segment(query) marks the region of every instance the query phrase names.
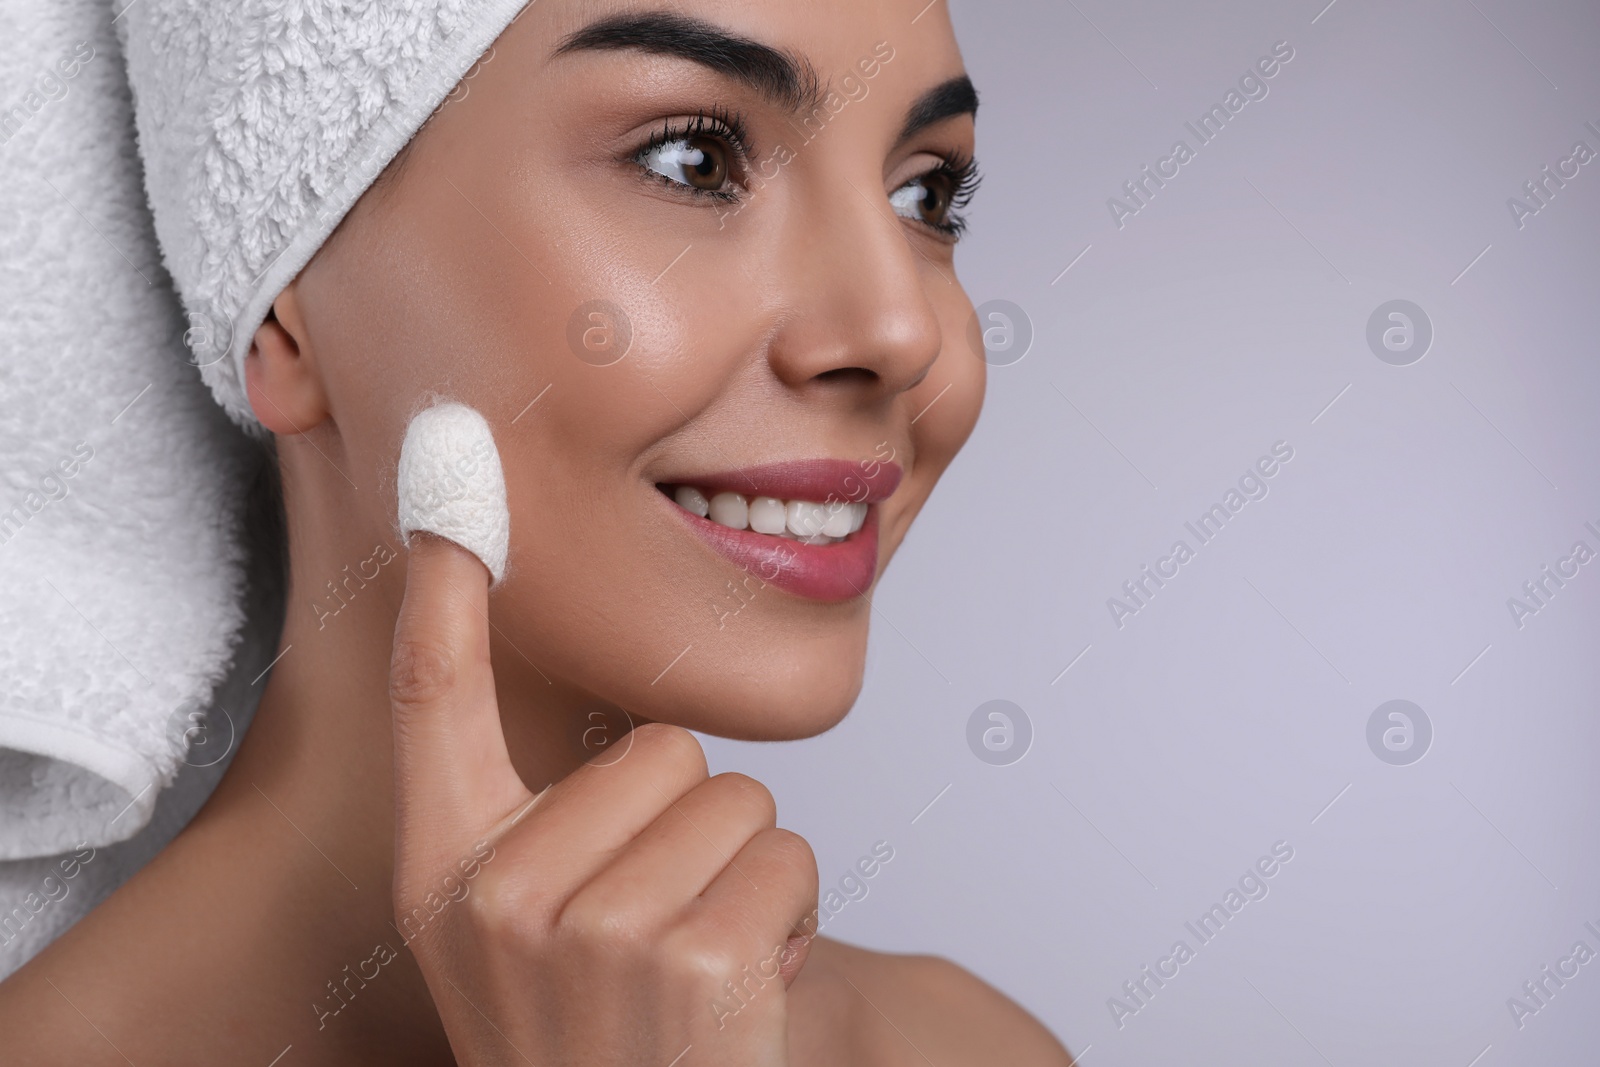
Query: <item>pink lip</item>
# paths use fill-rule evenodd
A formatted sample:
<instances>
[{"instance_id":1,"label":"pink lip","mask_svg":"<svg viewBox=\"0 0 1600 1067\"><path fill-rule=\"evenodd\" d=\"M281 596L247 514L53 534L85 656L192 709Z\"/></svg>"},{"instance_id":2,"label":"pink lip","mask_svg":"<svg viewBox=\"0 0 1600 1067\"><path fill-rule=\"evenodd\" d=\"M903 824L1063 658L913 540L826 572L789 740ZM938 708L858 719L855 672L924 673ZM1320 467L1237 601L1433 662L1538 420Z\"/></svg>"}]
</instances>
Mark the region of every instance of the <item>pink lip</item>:
<instances>
[{"instance_id":1,"label":"pink lip","mask_svg":"<svg viewBox=\"0 0 1600 1067\"><path fill-rule=\"evenodd\" d=\"M843 601L866 594L877 573L879 507L870 506L862 528L842 541L829 545L812 545L747 530L734 530L698 516L667 499L667 503L707 545L757 579L799 596L821 601ZM749 496L766 496L822 502L841 501L875 504L891 495L904 473L897 463L874 464L870 477L860 464L834 460L812 460L676 479L666 484L691 485L704 490L741 492Z\"/></svg>"}]
</instances>

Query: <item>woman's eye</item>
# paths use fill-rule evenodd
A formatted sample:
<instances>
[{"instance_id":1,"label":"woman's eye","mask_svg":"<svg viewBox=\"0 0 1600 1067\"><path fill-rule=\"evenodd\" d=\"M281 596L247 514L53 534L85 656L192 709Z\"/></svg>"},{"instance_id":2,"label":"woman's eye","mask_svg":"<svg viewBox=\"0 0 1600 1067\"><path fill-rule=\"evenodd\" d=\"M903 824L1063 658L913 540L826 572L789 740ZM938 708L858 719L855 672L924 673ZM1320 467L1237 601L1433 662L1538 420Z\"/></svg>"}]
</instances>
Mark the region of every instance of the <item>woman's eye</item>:
<instances>
[{"instance_id":1,"label":"woman's eye","mask_svg":"<svg viewBox=\"0 0 1600 1067\"><path fill-rule=\"evenodd\" d=\"M706 192L720 192L729 181L730 164L728 147L716 138L702 135L693 135L667 141L646 150L639 158L641 165L673 182Z\"/></svg>"},{"instance_id":2,"label":"woman's eye","mask_svg":"<svg viewBox=\"0 0 1600 1067\"><path fill-rule=\"evenodd\" d=\"M954 182L950 175L936 170L908 182L890 195L890 203L896 213L902 217L922 222L941 230L947 230L952 226L949 216L954 194Z\"/></svg>"}]
</instances>

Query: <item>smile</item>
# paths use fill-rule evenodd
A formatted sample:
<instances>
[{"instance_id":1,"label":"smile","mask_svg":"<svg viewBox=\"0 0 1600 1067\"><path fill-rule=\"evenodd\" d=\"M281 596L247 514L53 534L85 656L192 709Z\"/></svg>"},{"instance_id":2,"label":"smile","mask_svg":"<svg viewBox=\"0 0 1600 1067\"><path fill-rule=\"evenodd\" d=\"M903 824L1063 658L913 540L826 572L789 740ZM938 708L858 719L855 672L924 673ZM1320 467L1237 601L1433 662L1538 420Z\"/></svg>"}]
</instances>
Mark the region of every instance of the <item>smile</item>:
<instances>
[{"instance_id":1,"label":"smile","mask_svg":"<svg viewBox=\"0 0 1600 1067\"><path fill-rule=\"evenodd\" d=\"M726 490L712 493L694 486L681 485L671 488L671 496L680 507L714 523L735 530L749 529L761 534L786 538L814 545L837 544L862 528L868 512L868 504L842 501L823 503L797 499L788 501L769 496L750 496Z\"/></svg>"},{"instance_id":2,"label":"smile","mask_svg":"<svg viewBox=\"0 0 1600 1067\"><path fill-rule=\"evenodd\" d=\"M719 554L761 580L808 599L838 601L864 595L877 576L877 509L874 505L891 496L902 476L901 468L895 463L854 463L837 460L810 460L684 477L656 483L661 496L700 539Z\"/></svg>"}]
</instances>

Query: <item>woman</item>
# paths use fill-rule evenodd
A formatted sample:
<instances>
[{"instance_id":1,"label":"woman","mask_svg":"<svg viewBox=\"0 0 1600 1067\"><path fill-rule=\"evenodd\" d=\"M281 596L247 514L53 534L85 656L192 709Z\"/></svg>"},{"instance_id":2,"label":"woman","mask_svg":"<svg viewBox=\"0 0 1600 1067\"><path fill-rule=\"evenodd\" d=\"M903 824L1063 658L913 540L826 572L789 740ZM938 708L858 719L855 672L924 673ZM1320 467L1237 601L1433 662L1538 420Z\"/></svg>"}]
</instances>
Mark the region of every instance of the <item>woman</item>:
<instances>
[{"instance_id":1,"label":"woman","mask_svg":"<svg viewBox=\"0 0 1600 1067\"><path fill-rule=\"evenodd\" d=\"M814 936L818 878L808 845L777 826L771 794L741 774L710 776L691 729L743 739L794 739L827 730L849 710L861 684L872 584L978 416L985 365L965 340L971 305L953 275L953 249L972 184L974 96L943 6L906 2L782 5L684 0L667 13L643 4L541 3L520 16L273 304L245 363L250 408L274 437L287 525L288 608L277 662L251 728L222 784L190 827L111 899L0 987L0 1024L15 1062L501 1064L1067 1064L1067 1053L1019 1006L946 961L871 953ZM492 590L483 564L443 539L395 537L395 461L411 415L440 395L477 409L492 427L506 478L512 536L506 579Z\"/></svg>"}]
</instances>

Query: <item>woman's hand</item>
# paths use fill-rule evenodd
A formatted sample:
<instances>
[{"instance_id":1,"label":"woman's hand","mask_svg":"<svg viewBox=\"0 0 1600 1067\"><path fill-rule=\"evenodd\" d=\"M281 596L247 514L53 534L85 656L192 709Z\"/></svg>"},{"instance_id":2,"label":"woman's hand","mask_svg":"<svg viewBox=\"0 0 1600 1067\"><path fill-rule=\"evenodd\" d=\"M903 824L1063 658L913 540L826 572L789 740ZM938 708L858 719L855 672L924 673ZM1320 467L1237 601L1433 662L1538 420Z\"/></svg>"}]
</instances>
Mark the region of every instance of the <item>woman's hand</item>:
<instances>
[{"instance_id":1,"label":"woman's hand","mask_svg":"<svg viewBox=\"0 0 1600 1067\"><path fill-rule=\"evenodd\" d=\"M464 1065L534 1064L538 1067L662 1067L716 1064L762 1067L787 1064L787 988L804 962L818 890L814 856L803 838L776 827L773 799L761 784L737 773L709 777L700 744L683 728L649 723L633 731L627 757L607 763L592 760L536 797L522 783L508 757L491 673L486 569L470 552L423 534L410 549L406 592L396 631L390 681L393 710L396 818L394 905L458 1059Z\"/></svg>"}]
</instances>

